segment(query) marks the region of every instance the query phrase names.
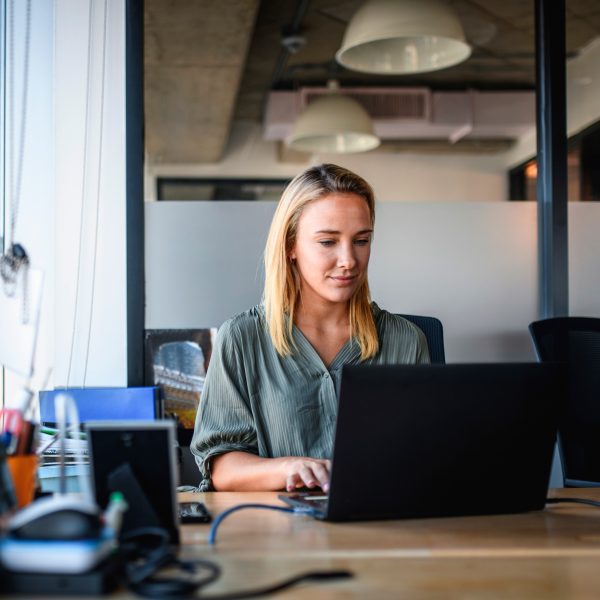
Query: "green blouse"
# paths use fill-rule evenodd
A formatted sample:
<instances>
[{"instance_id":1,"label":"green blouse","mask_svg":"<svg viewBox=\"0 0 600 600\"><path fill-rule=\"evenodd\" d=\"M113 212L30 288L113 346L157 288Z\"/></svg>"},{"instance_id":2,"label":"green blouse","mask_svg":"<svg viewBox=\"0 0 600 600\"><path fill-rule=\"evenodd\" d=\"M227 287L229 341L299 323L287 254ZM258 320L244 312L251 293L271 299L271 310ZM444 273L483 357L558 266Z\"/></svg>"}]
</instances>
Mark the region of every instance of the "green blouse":
<instances>
[{"instance_id":1,"label":"green blouse","mask_svg":"<svg viewBox=\"0 0 600 600\"><path fill-rule=\"evenodd\" d=\"M305 456L330 459L337 411L337 399L343 365L360 363L360 348L354 340L348 340L327 368L313 347L299 329L294 326L293 337L299 352L283 358L274 349L266 324L263 305L259 305L225 322L219 330L214 346L198 412L191 447L202 476L200 491L212 490L210 458L231 451L247 452L263 457ZM381 347L376 355L364 362L368 364L429 363L429 356L426 339L421 330L409 321L381 309L373 302L372 307Z\"/></svg>"}]
</instances>

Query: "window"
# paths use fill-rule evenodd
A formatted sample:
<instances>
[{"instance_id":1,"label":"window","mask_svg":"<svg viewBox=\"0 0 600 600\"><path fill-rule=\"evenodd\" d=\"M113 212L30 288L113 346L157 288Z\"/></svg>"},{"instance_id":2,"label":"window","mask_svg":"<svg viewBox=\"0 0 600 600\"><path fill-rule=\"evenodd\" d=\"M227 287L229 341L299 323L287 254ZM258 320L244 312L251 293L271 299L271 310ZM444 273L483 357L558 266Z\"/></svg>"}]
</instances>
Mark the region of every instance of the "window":
<instances>
[{"instance_id":1,"label":"window","mask_svg":"<svg viewBox=\"0 0 600 600\"><path fill-rule=\"evenodd\" d=\"M278 201L288 181L284 179L245 179L237 178L233 179L221 178L157 178L157 200L162 201L174 200L179 201L193 200L191 201L206 200L226 201L255 200Z\"/></svg>"},{"instance_id":2,"label":"window","mask_svg":"<svg viewBox=\"0 0 600 600\"><path fill-rule=\"evenodd\" d=\"M571 138L568 143L567 160L567 192L569 201L600 201L600 121ZM537 174L537 163L535 157L513 169L509 173L509 199L518 201L525 200L536 200Z\"/></svg>"}]
</instances>

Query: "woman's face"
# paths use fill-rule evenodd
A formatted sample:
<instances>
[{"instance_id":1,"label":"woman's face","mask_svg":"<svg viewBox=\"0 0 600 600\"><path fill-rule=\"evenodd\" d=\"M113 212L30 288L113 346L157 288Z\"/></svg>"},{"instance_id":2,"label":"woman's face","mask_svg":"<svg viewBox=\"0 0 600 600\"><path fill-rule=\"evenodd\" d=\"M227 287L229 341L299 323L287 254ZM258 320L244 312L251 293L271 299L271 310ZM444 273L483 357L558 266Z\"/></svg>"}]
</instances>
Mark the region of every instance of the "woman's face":
<instances>
[{"instance_id":1,"label":"woman's face","mask_svg":"<svg viewBox=\"0 0 600 600\"><path fill-rule=\"evenodd\" d=\"M314 302L335 304L348 302L366 277L370 254L372 230L369 208L364 198L355 194L339 193L332 193L306 205L299 219L295 244L290 253L290 259L295 260L301 279L301 292L303 304Z\"/></svg>"}]
</instances>

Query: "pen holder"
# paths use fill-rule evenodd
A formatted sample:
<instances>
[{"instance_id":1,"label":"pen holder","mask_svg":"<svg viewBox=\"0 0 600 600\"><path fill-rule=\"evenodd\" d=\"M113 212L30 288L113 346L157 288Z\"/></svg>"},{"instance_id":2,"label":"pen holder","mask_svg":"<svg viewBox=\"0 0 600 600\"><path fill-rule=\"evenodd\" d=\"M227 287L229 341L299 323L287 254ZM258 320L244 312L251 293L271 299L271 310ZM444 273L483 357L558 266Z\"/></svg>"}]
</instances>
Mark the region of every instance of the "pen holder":
<instances>
[{"instance_id":1,"label":"pen holder","mask_svg":"<svg viewBox=\"0 0 600 600\"><path fill-rule=\"evenodd\" d=\"M18 508L22 508L32 501L34 494L36 482L36 474L38 463L38 456L35 454L26 454L22 455L7 456L7 462L14 485Z\"/></svg>"}]
</instances>

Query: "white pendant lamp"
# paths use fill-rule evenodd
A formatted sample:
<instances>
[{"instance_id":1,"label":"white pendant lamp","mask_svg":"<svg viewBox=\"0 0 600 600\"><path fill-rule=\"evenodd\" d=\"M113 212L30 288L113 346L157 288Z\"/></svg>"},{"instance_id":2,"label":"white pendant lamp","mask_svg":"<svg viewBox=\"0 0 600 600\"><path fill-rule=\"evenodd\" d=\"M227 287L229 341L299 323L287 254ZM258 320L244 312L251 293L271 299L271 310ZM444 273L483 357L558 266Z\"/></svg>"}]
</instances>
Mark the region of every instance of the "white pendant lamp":
<instances>
[{"instance_id":1,"label":"white pendant lamp","mask_svg":"<svg viewBox=\"0 0 600 600\"><path fill-rule=\"evenodd\" d=\"M295 150L314 153L355 153L367 151L375 148L380 145L380 139L374 134L372 120L364 108L355 100L338 92L337 82L332 81L328 83L330 92L311 102L300 115L294 125L291 133L284 143Z\"/></svg>"},{"instance_id":2,"label":"white pendant lamp","mask_svg":"<svg viewBox=\"0 0 600 600\"><path fill-rule=\"evenodd\" d=\"M460 21L452 8L443 0L368 0L355 14L348 25L341 47L336 55L337 62L349 69L362 72L381 74L406 74L426 72L446 68L466 60L471 55L471 48L467 42Z\"/></svg>"}]
</instances>

